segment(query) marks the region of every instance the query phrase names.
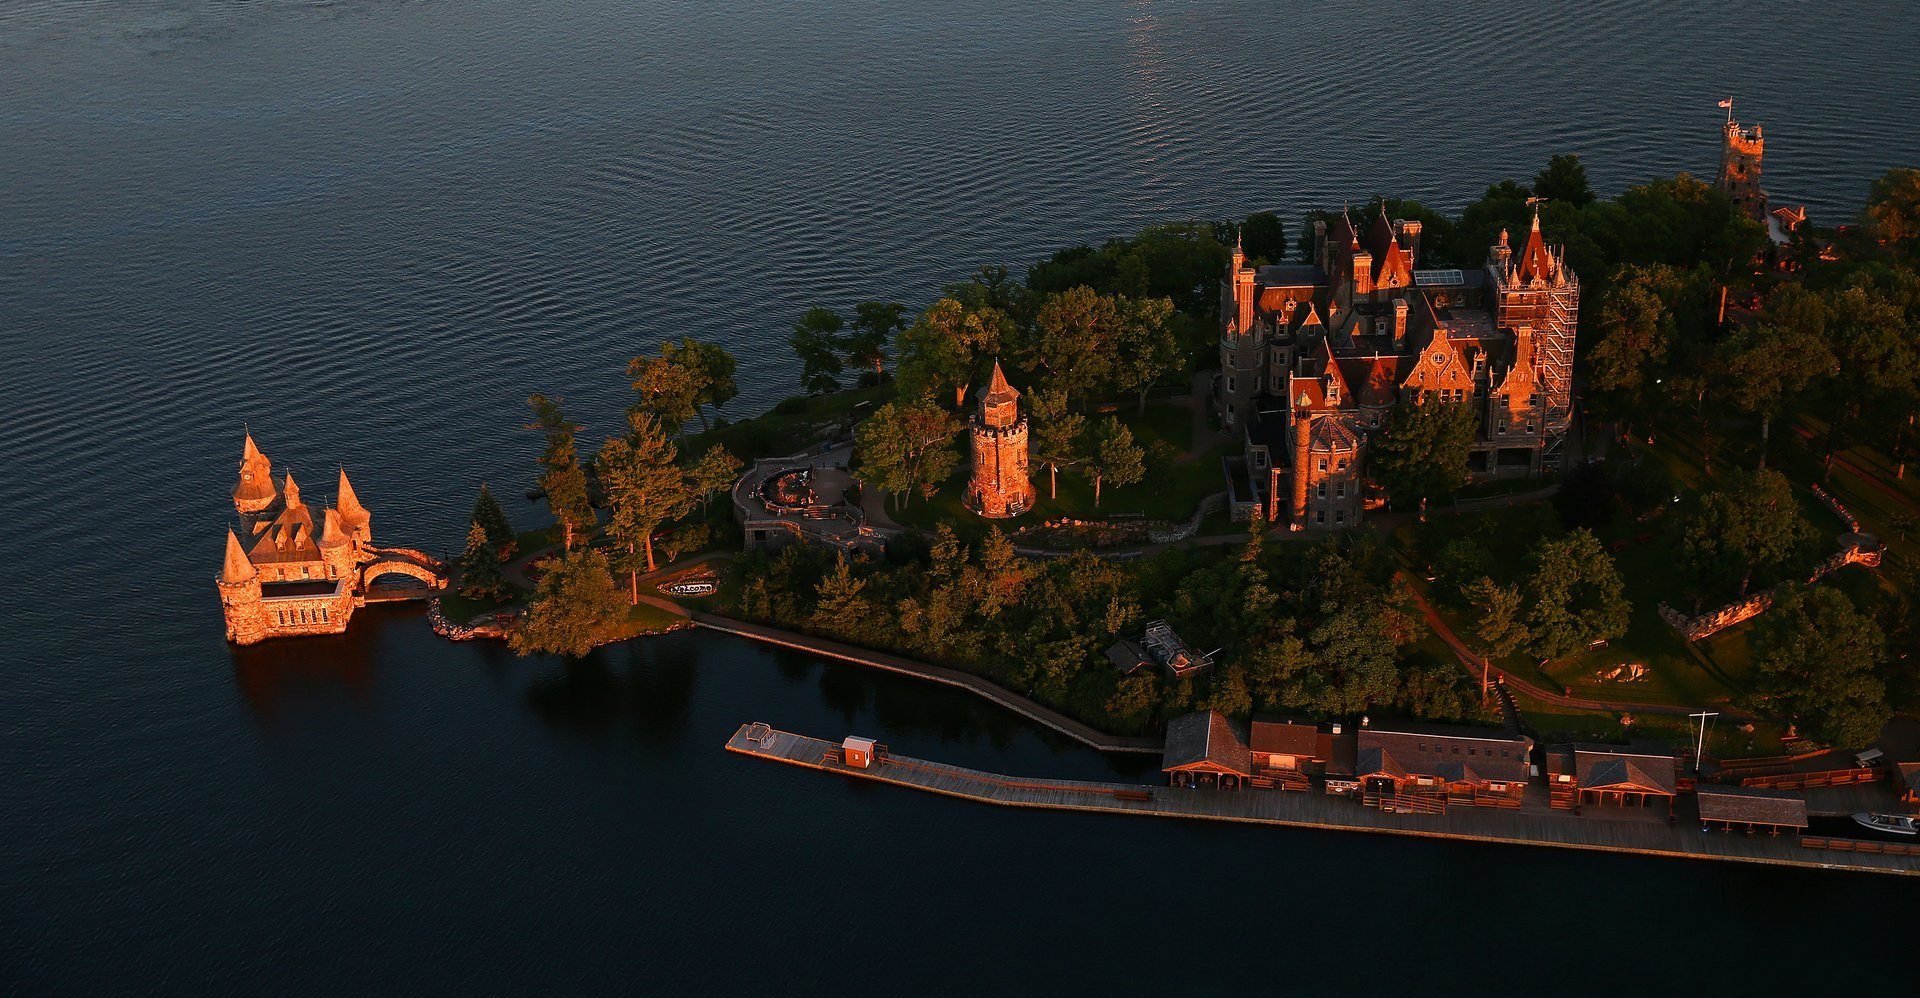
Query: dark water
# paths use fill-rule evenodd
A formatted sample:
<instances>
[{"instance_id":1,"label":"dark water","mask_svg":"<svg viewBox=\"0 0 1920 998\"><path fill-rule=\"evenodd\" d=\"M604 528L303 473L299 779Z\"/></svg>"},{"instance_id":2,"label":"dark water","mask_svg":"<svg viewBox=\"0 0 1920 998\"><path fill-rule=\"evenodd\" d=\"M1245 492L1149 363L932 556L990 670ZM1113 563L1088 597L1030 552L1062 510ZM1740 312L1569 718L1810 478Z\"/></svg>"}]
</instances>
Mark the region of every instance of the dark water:
<instances>
[{"instance_id":1,"label":"dark water","mask_svg":"<svg viewBox=\"0 0 1920 998\"><path fill-rule=\"evenodd\" d=\"M0 993L471 991L1190 992L1263 985L1315 993L1425 984L1433 994L1473 994L1519 970L1564 991L1814 987L1904 980L1913 886L1891 881L1343 836L1010 812L840 782L728 756L718 748L739 721L880 734L901 750L1016 773L1094 777L1110 765L959 696L700 635L617 648L572 668L434 640L415 610L370 611L346 638L233 652L222 643L211 585L242 422L316 494L345 460L383 538L450 546L478 481L523 482L536 444L518 428L528 391L564 393L596 432L613 425L624 357L682 333L724 339L742 355L743 414L790 391L783 330L804 306L885 295L921 302L939 281L1152 220L1310 206L1389 190L1452 208L1487 182L1575 150L1603 188L1714 163L1720 95L1768 127L1768 186L1830 220L1856 213L1871 176L1920 161L1920 30L1895 7L1863 3L1516 4L818 2L282 2L0 2L0 385L13 413L0 447ZM1844 973L1825 965L1822 947L1847 947Z\"/></svg>"}]
</instances>

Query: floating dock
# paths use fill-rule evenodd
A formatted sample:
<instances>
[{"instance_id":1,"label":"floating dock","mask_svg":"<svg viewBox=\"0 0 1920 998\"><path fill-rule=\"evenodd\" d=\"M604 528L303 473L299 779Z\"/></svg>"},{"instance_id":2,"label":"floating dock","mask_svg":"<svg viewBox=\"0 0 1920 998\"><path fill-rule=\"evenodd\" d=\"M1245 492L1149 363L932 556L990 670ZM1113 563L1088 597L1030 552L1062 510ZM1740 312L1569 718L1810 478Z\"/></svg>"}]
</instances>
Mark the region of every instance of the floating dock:
<instances>
[{"instance_id":1,"label":"floating dock","mask_svg":"<svg viewBox=\"0 0 1920 998\"><path fill-rule=\"evenodd\" d=\"M1517 809L1454 808L1443 814L1401 815L1366 807L1356 800L1310 791L1188 789L1134 784L1016 778L877 751L864 768L843 763L841 744L754 724L743 724L725 744L728 751L825 772L1003 806L1210 820L1678 858L1727 861L1779 866L1920 876L1920 846L1850 840L1845 848L1834 848L1830 839L1701 831L1699 825L1685 819L1676 824L1639 812L1610 813L1590 809L1584 817L1552 809L1542 801Z\"/></svg>"}]
</instances>

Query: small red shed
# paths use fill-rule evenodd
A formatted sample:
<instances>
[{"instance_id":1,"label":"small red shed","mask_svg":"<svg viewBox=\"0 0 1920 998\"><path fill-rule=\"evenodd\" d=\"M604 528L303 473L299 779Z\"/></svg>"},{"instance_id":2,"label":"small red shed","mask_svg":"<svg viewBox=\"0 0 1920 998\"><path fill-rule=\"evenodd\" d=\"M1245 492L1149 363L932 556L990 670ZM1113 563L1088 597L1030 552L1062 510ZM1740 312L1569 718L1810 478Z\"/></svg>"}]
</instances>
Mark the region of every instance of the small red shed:
<instances>
[{"instance_id":1,"label":"small red shed","mask_svg":"<svg viewBox=\"0 0 1920 998\"><path fill-rule=\"evenodd\" d=\"M848 735L844 740L842 747L842 758L845 765L852 768L866 769L871 767L876 759L876 739Z\"/></svg>"}]
</instances>

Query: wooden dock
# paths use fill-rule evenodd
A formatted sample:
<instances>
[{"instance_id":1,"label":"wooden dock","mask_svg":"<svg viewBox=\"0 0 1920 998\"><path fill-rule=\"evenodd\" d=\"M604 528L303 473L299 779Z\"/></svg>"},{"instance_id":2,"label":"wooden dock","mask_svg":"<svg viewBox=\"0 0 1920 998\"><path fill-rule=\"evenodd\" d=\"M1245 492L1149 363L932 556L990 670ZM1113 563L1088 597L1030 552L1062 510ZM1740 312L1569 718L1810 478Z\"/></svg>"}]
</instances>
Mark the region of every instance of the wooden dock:
<instances>
[{"instance_id":1,"label":"wooden dock","mask_svg":"<svg viewBox=\"0 0 1920 998\"><path fill-rule=\"evenodd\" d=\"M1442 814L1394 814L1321 792L1197 790L1135 784L1016 778L890 754L868 769L849 768L840 762L840 744L755 724L743 724L725 744L728 751L831 773L1003 806L1225 821L1679 858L1717 860L1779 866L1920 876L1920 855L1844 851L1806 846L1794 837L1704 832L1687 816L1674 824L1641 812L1607 812L1589 807L1584 817L1551 809L1542 793L1519 809L1453 808Z\"/></svg>"}]
</instances>

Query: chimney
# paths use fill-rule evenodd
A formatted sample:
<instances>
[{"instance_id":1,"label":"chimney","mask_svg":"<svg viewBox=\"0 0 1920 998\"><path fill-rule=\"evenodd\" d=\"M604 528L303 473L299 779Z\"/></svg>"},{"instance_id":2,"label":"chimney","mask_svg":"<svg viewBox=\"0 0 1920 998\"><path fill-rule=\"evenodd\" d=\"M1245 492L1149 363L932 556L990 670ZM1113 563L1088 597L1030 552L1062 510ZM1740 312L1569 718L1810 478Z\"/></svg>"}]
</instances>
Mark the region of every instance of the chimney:
<instances>
[{"instance_id":1,"label":"chimney","mask_svg":"<svg viewBox=\"0 0 1920 998\"><path fill-rule=\"evenodd\" d=\"M1352 289L1355 296L1369 294L1373 288L1373 261L1371 253L1364 250L1358 250L1352 254Z\"/></svg>"},{"instance_id":2,"label":"chimney","mask_svg":"<svg viewBox=\"0 0 1920 998\"><path fill-rule=\"evenodd\" d=\"M1407 349L1407 332L1409 308L1408 302L1403 298L1397 298L1393 300L1392 338L1392 348L1395 353L1405 353Z\"/></svg>"},{"instance_id":3,"label":"chimney","mask_svg":"<svg viewBox=\"0 0 1920 998\"><path fill-rule=\"evenodd\" d=\"M1294 424L1294 443L1292 491L1292 531L1305 530L1310 452L1311 425L1307 407L1309 401L1304 391L1295 403Z\"/></svg>"}]
</instances>

